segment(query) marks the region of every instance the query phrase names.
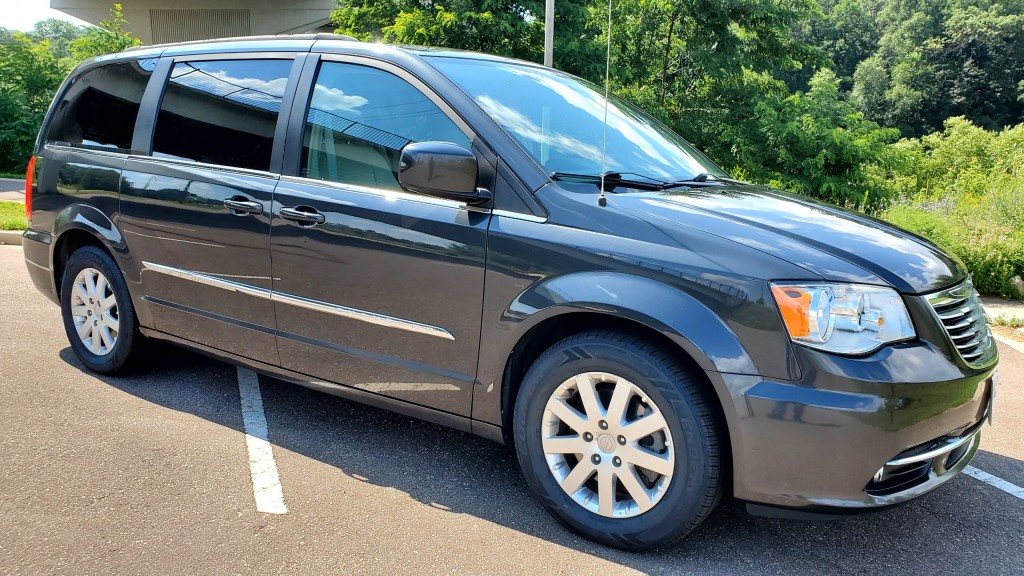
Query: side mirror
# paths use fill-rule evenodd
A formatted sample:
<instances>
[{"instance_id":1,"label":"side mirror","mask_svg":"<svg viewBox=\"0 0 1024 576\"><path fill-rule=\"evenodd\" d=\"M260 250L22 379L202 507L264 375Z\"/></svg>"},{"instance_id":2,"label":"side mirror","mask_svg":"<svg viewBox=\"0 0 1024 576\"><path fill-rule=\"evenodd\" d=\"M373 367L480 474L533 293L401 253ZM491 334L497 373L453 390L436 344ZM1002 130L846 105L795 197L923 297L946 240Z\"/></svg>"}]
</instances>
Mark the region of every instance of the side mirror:
<instances>
[{"instance_id":1,"label":"side mirror","mask_svg":"<svg viewBox=\"0 0 1024 576\"><path fill-rule=\"evenodd\" d=\"M403 188L412 192L476 204L487 202L491 197L488 191L477 188L478 162L471 152L455 144L445 142L430 141L409 143L402 149L398 177L399 182Z\"/></svg>"}]
</instances>

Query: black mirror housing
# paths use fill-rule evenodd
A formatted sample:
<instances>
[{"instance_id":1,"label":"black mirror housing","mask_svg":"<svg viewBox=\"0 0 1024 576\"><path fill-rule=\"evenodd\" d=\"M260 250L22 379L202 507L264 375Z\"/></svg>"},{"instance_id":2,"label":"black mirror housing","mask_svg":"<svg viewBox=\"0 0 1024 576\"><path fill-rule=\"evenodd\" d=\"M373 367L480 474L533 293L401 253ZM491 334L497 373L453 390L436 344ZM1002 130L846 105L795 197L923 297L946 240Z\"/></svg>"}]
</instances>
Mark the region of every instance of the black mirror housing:
<instances>
[{"instance_id":1,"label":"black mirror housing","mask_svg":"<svg viewBox=\"0 0 1024 576\"><path fill-rule=\"evenodd\" d=\"M402 150L398 175L398 180L402 187L409 191L421 194L473 203L481 203L491 199L489 194L477 188L478 162L472 152L453 143L433 141L426 142L414 142L407 145Z\"/></svg>"}]
</instances>

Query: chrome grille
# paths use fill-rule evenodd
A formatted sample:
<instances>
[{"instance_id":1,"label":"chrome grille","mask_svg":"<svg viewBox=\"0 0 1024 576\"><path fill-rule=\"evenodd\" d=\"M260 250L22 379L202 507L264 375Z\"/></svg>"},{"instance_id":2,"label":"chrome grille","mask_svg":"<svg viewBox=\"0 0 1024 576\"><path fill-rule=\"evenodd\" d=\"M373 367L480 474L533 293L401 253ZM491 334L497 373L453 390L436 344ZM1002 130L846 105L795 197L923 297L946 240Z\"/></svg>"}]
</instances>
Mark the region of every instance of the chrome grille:
<instances>
[{"instance_id":1,"label":"chrome grille","mask_svg":"<svg viewBox=\"0 0 1024 576\"><path fill-rule=\"evenodd\" d=\"M927 296L928 301L937 317L943 325L951 341L963 360L972 366L978 366L985 363L989 358L989 353L993 347L993 341L979 297L969 277L962 283L954 287Z\"/></svg>"}]
</instances>

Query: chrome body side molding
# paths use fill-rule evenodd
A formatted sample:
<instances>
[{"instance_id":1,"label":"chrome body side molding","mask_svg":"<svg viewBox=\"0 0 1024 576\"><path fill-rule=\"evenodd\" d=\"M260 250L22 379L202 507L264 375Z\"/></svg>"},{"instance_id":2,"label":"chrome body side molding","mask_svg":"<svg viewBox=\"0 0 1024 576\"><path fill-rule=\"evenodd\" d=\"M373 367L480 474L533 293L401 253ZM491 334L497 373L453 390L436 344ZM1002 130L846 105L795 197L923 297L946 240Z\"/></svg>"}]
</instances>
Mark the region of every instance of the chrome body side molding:
<instances>
[{"instance_id":1,"label":"chrome body side molding","mask_svg":"<svg viewBox=\"0 0 1024 576\"><path fill-rule=\"evenodd\" d=\"M162 274L252 296L321 312L372 324L454 341L455 337L445 328L371 312L273 291L218 277L210 274L191 271L149 262L142 262L145 269Z\"/></svg>"}]
</instances>

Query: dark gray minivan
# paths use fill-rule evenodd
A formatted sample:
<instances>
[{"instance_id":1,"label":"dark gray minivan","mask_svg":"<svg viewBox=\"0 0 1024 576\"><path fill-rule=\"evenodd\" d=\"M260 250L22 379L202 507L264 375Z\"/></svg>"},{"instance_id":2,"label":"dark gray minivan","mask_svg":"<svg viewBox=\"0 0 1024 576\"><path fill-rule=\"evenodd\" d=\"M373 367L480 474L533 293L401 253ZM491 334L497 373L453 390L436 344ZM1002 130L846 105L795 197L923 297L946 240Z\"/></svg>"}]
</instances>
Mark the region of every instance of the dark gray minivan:
<instances>
[{"instance_id":1,"label":"dark gray minivan","mask_svg":"<svg viewBox=\"0 0 1024 576\"><path fill-rule=\"evenodd\" d=\"M35 286L60 305L71 346L87 368L104 373L120 373L146 358L146 339L170 341L273 376L515 445L526 479L551 514L573 531L610 546L638 550L674 541L695 528L727 493L758 514L797 515L881 508L913 498L945 483L972 460L995 393L997 353L978 299L963 265L926 241L868 217L732 179L676 134L627 103L604 95L587 82L539 65L480 54L354 42L334 35L251 38L147 47L86 62L74 70L54 100L30 163L24 255Z\"/></svg>"}]
</instances>

